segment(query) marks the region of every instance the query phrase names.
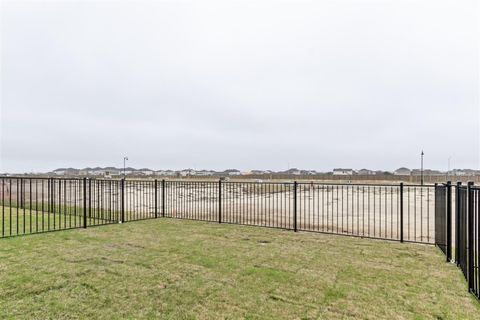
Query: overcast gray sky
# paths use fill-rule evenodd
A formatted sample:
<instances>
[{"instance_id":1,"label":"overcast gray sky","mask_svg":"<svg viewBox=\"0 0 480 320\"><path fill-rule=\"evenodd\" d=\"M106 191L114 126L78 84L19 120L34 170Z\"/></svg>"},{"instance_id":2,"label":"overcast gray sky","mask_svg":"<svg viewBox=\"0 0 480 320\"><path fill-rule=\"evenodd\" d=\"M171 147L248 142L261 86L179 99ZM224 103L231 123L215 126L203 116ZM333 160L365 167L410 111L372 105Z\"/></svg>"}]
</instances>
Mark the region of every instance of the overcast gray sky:
<instances>
[{"instance_id":1,"label":"overcast gray sky","mask_svg":"<svg viewBox=\"0 0 480 320\"><path fill-rule=\"evenodd\" d=\"M257 1L1 1L1 171L14 172L50 170L59 167L122 166L122 157L128 154L130 166L178 169L187 167L210 169L286 169L292 167L325 171L338 167L394 169L400 166L419 167L420 150L425 149L427 168L446 169L449 156L454 167L479 168L479 71L480 7L478 1L403 0Z\"/></svg>"}]
</instances>

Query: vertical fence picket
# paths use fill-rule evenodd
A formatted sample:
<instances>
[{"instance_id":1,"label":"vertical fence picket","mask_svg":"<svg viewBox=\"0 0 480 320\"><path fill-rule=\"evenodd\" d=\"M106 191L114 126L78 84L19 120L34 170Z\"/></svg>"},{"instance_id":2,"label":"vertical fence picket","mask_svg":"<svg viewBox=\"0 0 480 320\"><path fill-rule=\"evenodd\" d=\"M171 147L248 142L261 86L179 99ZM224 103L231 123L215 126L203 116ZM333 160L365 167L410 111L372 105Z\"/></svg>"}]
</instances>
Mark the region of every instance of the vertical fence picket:
<instances>
[{"instance_id":1,"label":"vertical fence picket","mask_svg":"<svg viewBox=\"0 0 480 320\"><path fill-rule=\"evenodd\" d=\"M451 181L448 181L446 187L446 258L447 262L450 262L452 258L452 188Z\"/></svg>"},{"instance_id":2,"label":"vertical fence picket","mask_svg":"<svg viewBox=\"0 0 480 320\"><path fill-rule=\"evenodd\" d=\"M294 232L296 232L298 231L297 226L297 185L298 187L297 181L294 181L293 187L294 185L293 200L293 218Z\"/></svg>"},{"instance_id":3,"label":"vertical fence picket","mask_svg":"<svg viewBox=\"0 0 480 320\"><path fill-rule=\"evenodd\" d=\"M400 242L403 242L404 240L404 196L404 187L403 183L400 183Z\"/></svg>"},{"instance_id":4,"label":"vertical fence picket","mask_svg":"<svg viewBox=\"0 0 480 320\"><path fill-rule=\"evenodd\" d=\"M120 223L126 222L125 221L125 179L122 179L121 182L120 186L121 188L121 216Z\"/></svg>"},{"instance_id":5,"label":"vertical fence picket","mask_svg":"<svg viewBox=\"0 0 480 320\"><path fill-rule=\"evenodd\" d=\"M165 217L165 210L166 196L165 198L166 192L166 184L165 179L162 179L162 217Z\"/></svg>"},{"instance_id":6,"label":"vertical fence picket","mask_svg":"<svg viewBox=\"0 0 480 320\"><path fill-rule=\"evenodd\" d=\"M457 182L455 190L455 262L458 268L460 265L459 261L460 253L460 228L461 224L460 215L461 209L460 204L461 206L461 200L460 189L462 184L461 182Z\"/></svg>"},{"instance_id":7,"label":"vertical fence picket","mask_svg":"<svg viewBox=\"0 0 480 320\"><path fill-rule=\"evenodd\" d=\"M84 178L83 181L83 228L87 228L87 178Z\"/></svg>"},{"instance_id":8,"label":"vertical fence picket","mask_svg":"<svg viewBox=\"0 0 480 320\"><path fill-rule=\"evenodd\" d=\"M221 178L218 182L218 218L218 223L222 223L222 182Z\"/></svg>"},{"instance_id":9,"label":"vertical fence picket","mask_svg":"<svg viewBox=\"0 0 480 320\"><path fill-rule=\"evenodd\" d=\"M472 189L473 183L469 182L467 186L468 202L468 210L467 208L468 215L467 226L468 230L467 239L467 251L468 255L467 259L468 265L468 286L469 290L473 290L474 280L474 263L473 259L474 253L473 248L474 250L473 241L473 217L474 211L473 204L474 206L473 199L473 191Z\"/></svg>"},{"instance_id":10,"label":"vertical fence picket","mask_svg":"<svg viewBox=\"0 0 480 320\"><path fill-rule=\"evenodd\" d=\"M154 184L154 202L155 218L158 218L158 202L157 204L158 196L158 184L157 179L155 179Z\"/></svg>"}]
</instances>

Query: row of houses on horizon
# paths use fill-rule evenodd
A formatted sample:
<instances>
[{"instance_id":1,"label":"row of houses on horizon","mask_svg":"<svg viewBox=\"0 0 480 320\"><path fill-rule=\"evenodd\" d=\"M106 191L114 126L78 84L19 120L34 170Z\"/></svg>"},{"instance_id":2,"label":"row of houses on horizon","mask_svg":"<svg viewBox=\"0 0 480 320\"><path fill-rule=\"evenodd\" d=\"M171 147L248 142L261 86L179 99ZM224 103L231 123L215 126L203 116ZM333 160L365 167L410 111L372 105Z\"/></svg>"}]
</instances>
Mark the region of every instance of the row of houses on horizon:
<instances>
[{"instance_id":1,"label":"row of houses on horizon","mask_svg":"<svg viewBox=\"0 0 480 320\"><path fill-rule=\"evenodd\" d=\"M96 167L94 168L85 168L81 169L71 168L58 168L46 174L60 176L98 176L115 177L124 175L129 176L153 176L176 177L199 176L231 176L252 175L256 176L267 175L275 176L276 175L295 175L299 176L312 175L340 175L344 176L363 175L397 175L401 176L422 175L421 169L411 169L403 167L391 172L389 171L363 169L357 170L346 168L336 168L329 172L320 172L313 170L304 170L293 168L284 171L258 170L242 171L235 169L229 169L222 171L185 169L181 170L155 170L148 168L142 168L138 169L130 167L125 168L107 167ZM434 176L438 175L469 176L480 175L480 170L464 169L454 169L448 172L444 172L436 170L425 169L422 174Z\"/></svg>"}]
</instances>

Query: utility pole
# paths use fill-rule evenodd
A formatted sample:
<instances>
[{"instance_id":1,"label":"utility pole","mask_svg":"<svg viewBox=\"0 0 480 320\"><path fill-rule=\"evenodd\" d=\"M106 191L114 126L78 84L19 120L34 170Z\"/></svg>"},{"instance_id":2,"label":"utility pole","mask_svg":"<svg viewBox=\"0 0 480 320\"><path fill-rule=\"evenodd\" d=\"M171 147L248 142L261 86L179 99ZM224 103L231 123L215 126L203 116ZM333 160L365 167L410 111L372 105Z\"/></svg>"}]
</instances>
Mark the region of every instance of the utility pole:
<instances>
[{"instance_id":1,"label":"utility pole","mask_svg":"<svg viewBox=\"0 0 480 320\"><path fill-rule=\"evenodd\" d=\"M424 152L422 149L421 156L421 185L425 184L424 183Z\"/></svg>"}]
</instances>

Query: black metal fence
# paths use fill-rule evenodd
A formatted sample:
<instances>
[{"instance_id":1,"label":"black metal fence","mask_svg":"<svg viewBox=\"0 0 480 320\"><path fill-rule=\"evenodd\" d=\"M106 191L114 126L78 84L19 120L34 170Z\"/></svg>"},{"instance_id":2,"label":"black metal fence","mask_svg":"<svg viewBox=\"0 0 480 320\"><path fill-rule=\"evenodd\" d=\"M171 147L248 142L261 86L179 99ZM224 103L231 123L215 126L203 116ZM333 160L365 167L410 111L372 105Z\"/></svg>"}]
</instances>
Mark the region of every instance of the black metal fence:
<instances>
[{"instance_id":1,"label":"black metal fence","mask_svg":"<svg viewBox=\"0 0 480 320\"><path fill-rule=\"evenodd\" d=\"M435 189L431 186L409 185L334 184L294 182L256 182L132 180L77 179L0 177L1 237L6 237L43 232L69 229L163 217L259 226L299 231L319 232L373 238L435 244Z\"/></svg>"},{"instance_id":2,"label":"black metal fence","mask_svg":"<svg viewBox=\"0 0 480 320\"><path fill-rule=\"evenodd\" d=\"M119 211L118 204L118 181L75 179L48 179L26 178L0 178L0 219L1 237L5 237L69 229L113 223L120 221L117 216Z\"/></svg>"},{"instance_id":3,"label":"black metal fence","mask_svg":"<svg viewBox=\"0 0 480 320\"><path fill-rule=\"evenodd\" d=\"M435 187L435 243L442 251L446 256L447 261L456 263L467 281L469 291L480 299L480 239L479 235L480 229L480 188L473 186L473 182L465 186L460 183L453 187L449 181L446 185L439 185ZM451 191L455 187L455 193Z\"/></svg>"},{"instance_id":4,"label":"black metal fence","mask_svg":"<svg viewBox=\"0 0 480 320\"><path fill-rule=\"evenodd\" d=\"M480 251L479 232L479 219L480 197L480 189L470 183L466 186L461 186L457 187L459 196L457 205L458 209L457 215L458 219L458 235L456 236L457 242L455 242L457 255L456 262L462 271L468 283L469 290L478 298L480 298L480 276L479 272L480 260L479 249Z\"/></svg>"}]
</instances>

